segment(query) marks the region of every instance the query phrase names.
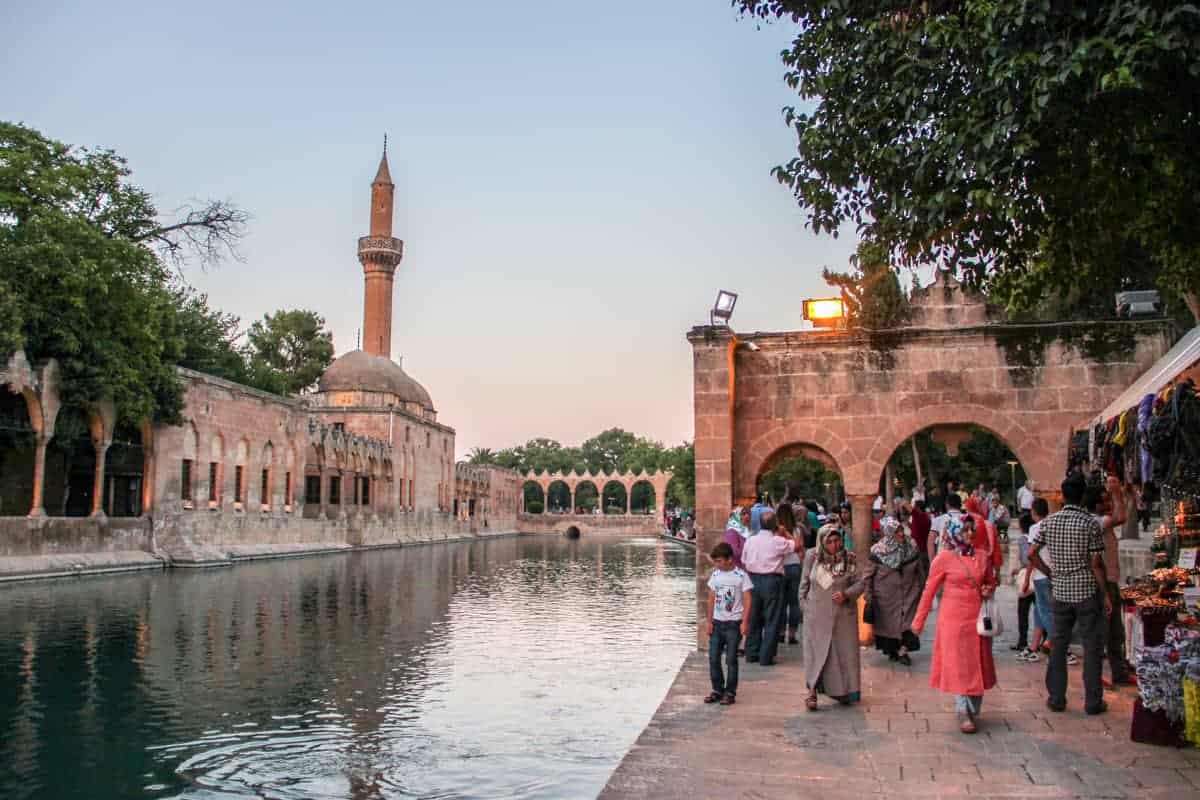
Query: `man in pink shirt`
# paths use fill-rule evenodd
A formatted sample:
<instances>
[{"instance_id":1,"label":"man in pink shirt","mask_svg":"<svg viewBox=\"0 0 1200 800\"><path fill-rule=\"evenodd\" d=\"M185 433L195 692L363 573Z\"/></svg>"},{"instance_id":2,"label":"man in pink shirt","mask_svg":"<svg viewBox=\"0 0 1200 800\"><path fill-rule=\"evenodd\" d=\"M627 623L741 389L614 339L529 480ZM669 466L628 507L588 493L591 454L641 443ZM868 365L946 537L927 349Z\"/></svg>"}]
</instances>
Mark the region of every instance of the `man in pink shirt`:
<instances>
[{"instance_id":1,"label":"man in pink shirt","mask_svg":"<svg viewBox=\"0 0 1200 800\"><path fill-rule=\"evenodd\" d=\"M778 530L774 512L768 509L760 514L760 530L746 541L742 553L742 560L753 586L749 633L746 644L746 660L768 666L774 663L778 643L777 639L783 602L782 589L784 572L783 565L785 556L791 551L803 555L803 539Z\"/></svg>"}]
</instances>

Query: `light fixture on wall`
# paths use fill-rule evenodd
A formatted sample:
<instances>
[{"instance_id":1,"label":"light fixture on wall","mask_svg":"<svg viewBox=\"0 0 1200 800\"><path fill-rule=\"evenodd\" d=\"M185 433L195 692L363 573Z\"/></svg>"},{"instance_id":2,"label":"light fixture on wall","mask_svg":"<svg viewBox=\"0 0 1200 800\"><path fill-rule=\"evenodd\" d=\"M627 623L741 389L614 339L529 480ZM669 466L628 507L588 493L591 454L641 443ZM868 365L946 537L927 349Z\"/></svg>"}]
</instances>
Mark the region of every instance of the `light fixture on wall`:
<instances>
[{"instance_id":1,"label":"light fixture on wall","mask_svg":"<svg viewBox=\"0 0 1200 800\"><path fill-rule=\"evenodd\" d=\"M721 320L723 324L728 325L728 322L731 317L738 298L738 294L724 290L719 290L716 300L713 307L710 312L710 325L718 325L717 320Z\"/></svg>"},{"instance_id":2,"label":"light fixture on wall","mask_svg":"<svg viewBox=\"0 0 1200 800\"><path fill-rule=\"evenodd\" d=\"M840 326L846 315L844 301L838 298L821 298L803 300L803 318L809 321L816 327L834 328Z\"/></svg>"}]
</instances>

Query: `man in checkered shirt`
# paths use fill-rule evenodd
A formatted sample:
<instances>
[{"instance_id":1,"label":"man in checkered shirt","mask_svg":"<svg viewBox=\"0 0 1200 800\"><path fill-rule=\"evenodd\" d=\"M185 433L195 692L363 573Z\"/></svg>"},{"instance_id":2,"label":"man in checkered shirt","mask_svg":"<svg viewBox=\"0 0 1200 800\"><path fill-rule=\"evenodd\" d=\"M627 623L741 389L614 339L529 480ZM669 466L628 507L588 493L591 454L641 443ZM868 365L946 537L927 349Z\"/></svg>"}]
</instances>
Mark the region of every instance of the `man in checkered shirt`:
<instances>
[{"instance_id":1,"label":"man in checkered shirt","mask_svg":"<svg viewBox=\"0 0 1200 800\"><path fill-rule=\"evenodd\" d=\"M1073 473L1062 484L1064 508L1042 521L1029 553L1029 560L1035 567L1051 577L1054 603L1052 649L1046 672L1047 705L1050 710L1061 713L1066 707L1067 671L1067 650L1074 628L1078 626L1084 650L1085 713L1092 715L1104 713L1107 709L1103 696L1101 675L1106 617L1114 611L1105 591L1106 573L1103 557L1105 548L1100 523L1081 506L1086 492L1086 481L1080 473ZM1054 566L1049 567L1039 554L1042 549L1047 550Z\"/></svg>"}]
</instances>

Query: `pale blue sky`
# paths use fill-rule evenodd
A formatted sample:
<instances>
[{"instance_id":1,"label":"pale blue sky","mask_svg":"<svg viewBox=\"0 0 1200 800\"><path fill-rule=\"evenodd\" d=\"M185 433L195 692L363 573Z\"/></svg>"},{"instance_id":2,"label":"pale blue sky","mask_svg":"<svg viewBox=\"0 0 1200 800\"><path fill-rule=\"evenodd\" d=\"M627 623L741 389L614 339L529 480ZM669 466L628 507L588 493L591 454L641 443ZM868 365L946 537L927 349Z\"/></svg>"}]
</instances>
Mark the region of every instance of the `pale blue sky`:
<instances>
[{"instance_id":1,"label":"pale blue sky","mask_svg":"<svg viewBox=\"0 0 1200 800\"><path fill-rule=\"evenodd\" d=\"M9 1L0 12L6 46L0 53L0 114L69 143L112 147L128 157L138 181L168 210L191 198L228 197L255 215L243 251L246 261L190 277L220 307L248 321L281 307L312 307L328 319L339 354L353 348L361 320L362 275L355 256L356 237L367 233L369 190L385 130L397 199L396 230L407 251L397 275L393 353L430 390L442 421L457 429L459 455L476 446L505 447L542 434L570 444L615 425L674 444L692 435L690 326L704 321L718 287L741 292L733 326L742 331L797 328L802 297L827 294L820 268L845 265L855 237L815 238L803 228L803 214L768 172L794 152L778 109L796 100L783 83L779 52L789 41L789 25L762 26L738 18L726 0L671 0L581 4L541 1L282 3Z\"/></svg>"}]
</instances>

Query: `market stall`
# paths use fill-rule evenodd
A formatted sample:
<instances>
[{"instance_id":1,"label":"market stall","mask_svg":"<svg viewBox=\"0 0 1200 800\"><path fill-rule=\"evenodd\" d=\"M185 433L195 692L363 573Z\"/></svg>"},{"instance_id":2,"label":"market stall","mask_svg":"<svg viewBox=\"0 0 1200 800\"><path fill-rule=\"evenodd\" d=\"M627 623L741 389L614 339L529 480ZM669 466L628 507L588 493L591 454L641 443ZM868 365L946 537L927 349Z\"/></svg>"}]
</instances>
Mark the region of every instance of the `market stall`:
<instances>
[{"instance_id":1,"label":"market stall","mask_svg":"<svg viewBox=\"0 0 1200 800\"><path fill-rule=\"evenodd\" d=\"M1200 597L1198 561L1200 550L1200 371L1200 327L1185 335L1180 342L1093 421L1087 432L1089 466L1106 477L1114 476L1133 491L1141 508L1158 501L1161 520L1150 547L1154 567L1146 574L1131 578L1121 592L1127 641L1136 671L1139 693L1130 734L1135 741L1166 745L1200 745Z\"/></svg>"}]
</instances>

